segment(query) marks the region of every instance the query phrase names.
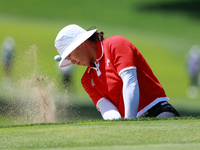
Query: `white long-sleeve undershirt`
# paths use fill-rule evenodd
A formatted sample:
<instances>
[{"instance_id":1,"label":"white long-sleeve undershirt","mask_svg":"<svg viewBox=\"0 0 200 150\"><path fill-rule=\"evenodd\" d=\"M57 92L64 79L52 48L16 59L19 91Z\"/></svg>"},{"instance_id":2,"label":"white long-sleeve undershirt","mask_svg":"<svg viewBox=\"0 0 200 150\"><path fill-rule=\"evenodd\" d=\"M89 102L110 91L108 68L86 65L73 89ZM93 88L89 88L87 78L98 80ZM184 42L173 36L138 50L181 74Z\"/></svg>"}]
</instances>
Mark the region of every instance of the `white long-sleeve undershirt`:
<instances>
[{"instance_id":1,"label":"white long-sleeve undershirt","mask_svg":"<svg viewBox=\"0 0 200 150\"><path fill-rule=\"evenodd\" d=\"M121 118L121 116L116 106L109 100L105 98L101 98L97 103L97 105L96 105L98 110L100 111L102 116L104 120L108 120L119 119Z\"/></svg>"},{"instance_id":2,"label":"white long-sleeve undershirt","mask_svg":"<svg viewBox=\"0 0 200 150\"><path fill-rule=\"evenodd\" d=\"M125 110L125 118L134 118L136 117L139 104L139 88L138 84L136 68L134 67L129 67L131 68L127 68L121 71L120 71L119 75L121 78L123 82L123 95ZM110 100L103 98L101 98L97 103L97 107L100 111L103 118L103 119L108 120L118 119L122 117L121 116L117 108Z\"/></svg>"},{"instance_id":3,"label":"white long-sleeve undershirt","mask_svg":"<svg viewBox=\"0 0 200 150\"><path fill-rule=\"evenodd\" d=\"M136 67L132 67L122 70L119 74L119 75L122 79L123 83L123 97L125 109L125 118L134 118L138 115L137 114L139 103L139 87L137 78L137 74Z\"/></svg>"}]
</instances>

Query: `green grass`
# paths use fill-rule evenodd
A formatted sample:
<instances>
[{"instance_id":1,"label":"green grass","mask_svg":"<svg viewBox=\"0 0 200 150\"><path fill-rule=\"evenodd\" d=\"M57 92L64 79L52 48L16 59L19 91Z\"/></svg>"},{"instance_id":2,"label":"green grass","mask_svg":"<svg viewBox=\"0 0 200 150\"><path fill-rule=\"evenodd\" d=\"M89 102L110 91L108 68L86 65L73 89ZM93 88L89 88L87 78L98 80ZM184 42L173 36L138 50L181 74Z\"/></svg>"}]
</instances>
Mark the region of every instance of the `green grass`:
<instances>
[{"instance_id":1,"label":"green grass","mask_svg":"<svg viewBox=\"0 0 200 150\"><path fill-rule=\"evenodd\" d=\"M68 148L75 149L132 149L136 148L139 149L144 149L148 147L148 149L185 149L189 147L192 149L197 149L200 145L199 146L200 140L200 129L199 127L200 123L199 118L181 118L159 119L142 118L142 119L125 120L113 121L101 121L103 120L80 122L68 123L46 124L38 124L19 126L10 126L0 128L0 149L39 149L43 150L48 149L64 149Z\"/></svg>"}]
</instances>

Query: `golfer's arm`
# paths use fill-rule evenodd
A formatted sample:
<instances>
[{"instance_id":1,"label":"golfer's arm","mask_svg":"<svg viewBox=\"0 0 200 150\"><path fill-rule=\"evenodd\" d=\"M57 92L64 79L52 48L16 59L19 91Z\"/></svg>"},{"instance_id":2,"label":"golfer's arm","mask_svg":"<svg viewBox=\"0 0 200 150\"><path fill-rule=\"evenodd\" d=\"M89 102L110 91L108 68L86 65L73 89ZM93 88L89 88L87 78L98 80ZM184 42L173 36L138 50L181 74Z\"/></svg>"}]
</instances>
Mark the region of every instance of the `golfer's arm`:
<instances>
[{"instance_id":1,"label":"golfer's arm","mask_svg":"<svg viewBox=\"0 0 200 150\"><path fill-rule=\"evenodd\" d=\"M135 118L137 116L137 112L139 104L139 87L137 77L136 67L130 67L132 68L127 68L120 71L119 75L121 78L123 82L123 95L125 110L125 118Z\"/></svg>"},{"instance_id":2,"label":"golfer's arm","mask_svg":"<svg viewBox=\"0 0 200 150\"><path fill-rule=\"evenodd\" d=\"M119 119L121 118L121 116L116 106L109 100L105 98L101 98L97 103L96 105L98 110L100 111L102 116L104 120L108 120Z\"/></svg>"}]
</instances>

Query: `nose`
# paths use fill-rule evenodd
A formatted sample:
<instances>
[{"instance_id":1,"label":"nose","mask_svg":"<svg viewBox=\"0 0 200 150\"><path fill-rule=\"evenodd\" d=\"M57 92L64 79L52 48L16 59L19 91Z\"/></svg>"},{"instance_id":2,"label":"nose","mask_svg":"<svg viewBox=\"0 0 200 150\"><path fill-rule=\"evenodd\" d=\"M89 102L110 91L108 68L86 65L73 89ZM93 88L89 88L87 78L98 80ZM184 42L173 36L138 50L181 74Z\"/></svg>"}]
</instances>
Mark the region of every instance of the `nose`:
<instances>
[{"instance_id":1,"label":"nose","mask_svg":"<svg viewBox=\"0 0 200 150\"><path fill-rule=\"evenodd\" d=\"M75 62L77 63L75 64L80 66L80 62Z\"/></svg>"},{"instance_id":2,"label":"nose","mask_svg":"<svg viewBox=\"0 0 200 150\"><path fill-rule=\"evenodd\" d=\"M75 64L77 62L74 60L70 60L72 64Z\"/></svg>"}]
</instances>

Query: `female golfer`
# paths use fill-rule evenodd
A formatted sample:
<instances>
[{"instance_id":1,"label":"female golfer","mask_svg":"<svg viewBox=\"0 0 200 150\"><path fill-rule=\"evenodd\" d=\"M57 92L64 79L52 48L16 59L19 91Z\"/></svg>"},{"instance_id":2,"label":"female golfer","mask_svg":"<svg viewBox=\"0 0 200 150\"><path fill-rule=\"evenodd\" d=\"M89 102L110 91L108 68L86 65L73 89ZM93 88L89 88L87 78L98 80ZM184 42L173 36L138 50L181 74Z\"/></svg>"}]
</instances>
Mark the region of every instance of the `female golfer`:
<instances>
[{"instance_id":1,"label":"female golfer","mask_svg":"<svg viewBox=\"0 0 200 150\"><path fill-rule=\"evenodd\" d=\"M81 80L82 85L93 101L97 108L101 113L103 119L108 120L123 118L148 117L170 117L179 116L178 112L168 103L168 99L163 88L142 55L132 43L122 36L113 36L107 39L104 39L103 32L99 32L95 29L87 31L77 25L72 24L65 27L59 32L55 40L55 46L61 57L60 58L59 67L64 67L73 64L84 66L88 66Z\"/></svg>"}]
</instances>

